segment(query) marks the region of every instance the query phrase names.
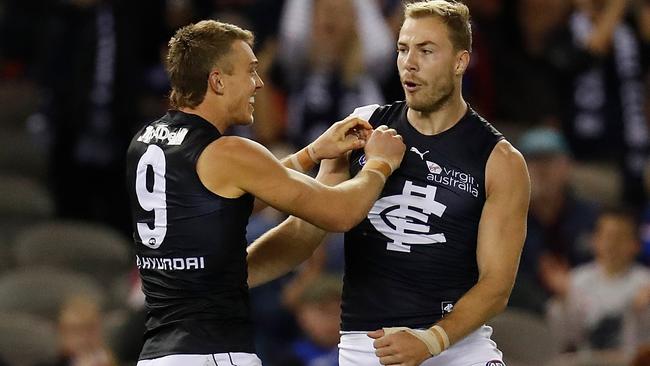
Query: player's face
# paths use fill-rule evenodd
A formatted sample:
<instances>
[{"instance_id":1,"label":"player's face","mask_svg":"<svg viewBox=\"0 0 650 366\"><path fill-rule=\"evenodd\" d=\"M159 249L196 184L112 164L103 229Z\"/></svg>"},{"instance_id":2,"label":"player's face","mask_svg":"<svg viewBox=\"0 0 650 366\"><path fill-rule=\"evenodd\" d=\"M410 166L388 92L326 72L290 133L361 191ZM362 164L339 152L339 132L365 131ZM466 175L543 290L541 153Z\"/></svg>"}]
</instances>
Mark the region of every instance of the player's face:
<instances>
[{"instance_id":1,"label":"player's face","mask_svg":"<svg viewBox=\"0 0 650 366\"><path fill-rule=\"evenodd\" d=\"M454 49L450 39L447 27L443 22L436 17L425 17L421 18L406 18L399 33L397 65L405 95L407 104L411 109L426 113L438 110L452 96L456 88L456 76L455 72L460 53Z\"/></svg>"},{"instance_id":2,"label":"player's face","mask_svg":"<svg viewBox=\"0 0 650 366\"><path fill-rule=\"evenodd\" d=\"M228 108L228 114L232 124L248 125L253 123L253 115L256 91L263 87L263 83L257 72L258 62L250 46L245 41L237 41L233 44L229 60L232 64L232 73L223 76L225 94L227 98Z\"/></svg>"}]
</instances>

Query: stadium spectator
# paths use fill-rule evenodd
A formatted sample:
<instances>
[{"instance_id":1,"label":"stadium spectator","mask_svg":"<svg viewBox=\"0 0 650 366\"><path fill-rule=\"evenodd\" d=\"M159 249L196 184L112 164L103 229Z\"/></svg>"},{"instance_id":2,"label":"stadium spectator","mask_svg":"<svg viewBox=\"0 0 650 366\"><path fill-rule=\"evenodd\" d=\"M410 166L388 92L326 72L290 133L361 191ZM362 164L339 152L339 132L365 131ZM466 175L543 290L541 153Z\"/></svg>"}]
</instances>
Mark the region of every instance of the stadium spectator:
<instances>
[{"instance_id":1,"label":"stadium spectator","mask_svg":"<svg viewBox=\"0 0 650 366\"><path fill-rule=\"evenodd\" d=\"M560 132L548 127L541 127L529 131L520 138L518 146L527 159L531 181L531 203L528 219L528 232L522 255L517 281L509 305L525 308L542 314L547 297L562 291L564 280L572 267L591 259L592 255L588 242L588 238L597 217L597 207L595 203L586 201L576 196L570 186L570 180L572 161L567 143Z\"/></svg>"},{"instance_id":2,"label":"stadium spectator","mask_svg":"<svg viewBox=\"0 0 650 366\"><path fill-rule=\"evenodd\" d=\"M634 261L639 250L638 223L633 213L622 209L607 209L598 218L592 241L595 259L572 270L565 278L566 282L549 302L548 318L562 349L571 351L588 349L601 350L621 350L623 346L623 319L627 312L639 312L647 310L650 305L650 270ZM650 329L640 332L648 334Z\"/></svg>"}]
</instances>

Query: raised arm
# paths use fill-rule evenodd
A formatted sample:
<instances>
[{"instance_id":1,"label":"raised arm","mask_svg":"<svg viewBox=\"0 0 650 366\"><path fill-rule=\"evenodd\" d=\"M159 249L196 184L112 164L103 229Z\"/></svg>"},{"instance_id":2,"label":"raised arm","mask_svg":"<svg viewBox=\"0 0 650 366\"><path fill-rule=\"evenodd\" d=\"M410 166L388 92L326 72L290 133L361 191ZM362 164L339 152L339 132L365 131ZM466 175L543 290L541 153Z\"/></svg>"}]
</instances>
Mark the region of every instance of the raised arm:
<instances>
[{"instance_id":1,"label":"raised arm","mask_svg":"<svg viewBox=\"0 0 650 366\"><path fill-rule=\"evenodd\" d=\"M250 288L260 285L284 275L310 257L326 236L328 232L297 217L291 216L283 222L263 235L249 246L247 259L248 267L248 282ZM347 155L335 159L322 161L316 180L330 186L336 185L349 179L348 160Z\"/></svg>"},{"instance_id":2,"label":"raised arm","mask_svg":"<svg viewBox=\"0 0 650 366\"><path fill-rule=\"evenodd\" d=\"M351 116L335 123L315 140L304 148L282 160L281 164L287 168L304 173L310 171L316 164L325 159L334 159L346 155L349 151L363 148L372 131L372 127L366 120Z\"/></svg>"},{"instance_id":3,"label":"raised arm","mask_svg":"<svg viewBox=\"0 0 650 366\"><path fill-rule=\"evenodd\" d=\"M350 116L343 120L335 123L315 140L307 146L295 153L281 160L281 163L285 168L294 170L298 172L305 173L310 171L324 159L334 159L343 156L347 156L348 151L363 148L372 131L372 127L366 120ZM256 199L254 209L254 213L268 206L268 204L260 199Z\"/></svg>"},{"instance_id":4,"label":"raised arm","mask_svg":"<svg viewBox=\"0 0 650 366\"><path fill-rule=\"evenodd\" d=\"M201 155L197 163L197 171L203 184L214 193L227 198L237 198L246 193L250 193L279 210L304 219L326 230L333 231L345 231L363 219L379 194L387 177L398 167L404 154L405 146L395 131L382 126L373 132L365 147L366 154L368 161L360 173L355 178L333 187L326 186L303 174L286 169L261 145L249 140L237 137L223 137L210 144Z\"/></svg>"},{"instance_id":5,"label":"raised arm","mask_svg":"<svg viewBox=\"0 0 650 366\"><path fill-rule=\"evenodd\" d=\"M526 222L530 191L530 184L526 165L522 155L506 141L500 141L491 154L486 167L486 176L487 198L480 218L476 256L479 272L479 278L476 284L464 295L455 304L452 312L439 321L436 325L442 328L448 339L447 346L457 342L478 328L506 307L515 279L519 263L519 259L526 233ZM377 339L375 345L388 362L409 365L418 365L432 355L425 344L409 333L403 332L392 334L390 338L380 330L370 334ZM445 342L442 333L436 330L429 330L430 337L442 348Z\"/></svg>"}]
</instances>

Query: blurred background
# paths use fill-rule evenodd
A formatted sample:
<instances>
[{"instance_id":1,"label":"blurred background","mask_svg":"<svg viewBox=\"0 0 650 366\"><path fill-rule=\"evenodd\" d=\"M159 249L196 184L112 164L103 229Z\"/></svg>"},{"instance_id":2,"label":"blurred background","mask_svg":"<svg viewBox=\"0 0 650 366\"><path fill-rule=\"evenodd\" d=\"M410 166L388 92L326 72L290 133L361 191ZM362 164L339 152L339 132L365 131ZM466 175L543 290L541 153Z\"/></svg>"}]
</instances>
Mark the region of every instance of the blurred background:
<instances>
[{"instance_id":1,"label":"blurred background","mask_svg":"<svg viewBox=\"0 0 650 366\"><path fill-rule=\"evenodd\" d=\"M260 141L280 157L302 147L330 125L348 115L356 106L404 99L395 64L396 37L403 18L400 0L1 0L0 15L0 365L135 365L140 347L144 319L143 300L134 260L124 174L124 155L131 136L143 123L157 119L166 112L169 87L163 64L167 42L178 27L207 18L238 24L255 32L260 73L266 85L256 96L255 125L230 131ZM650 173L648 155L650 108L650 0L465 0L472 13L474 48L463 86L465 99L526 155L533 186L527 239L509 309L491 322L508 365L650 365ZM336 366L342 268L342 236L332 234L310 260L293 273L252 291L259 354L266 366ZM285 217L269 209L251 218L248 233L250 242Z\"/></svg>"}]
</instances>

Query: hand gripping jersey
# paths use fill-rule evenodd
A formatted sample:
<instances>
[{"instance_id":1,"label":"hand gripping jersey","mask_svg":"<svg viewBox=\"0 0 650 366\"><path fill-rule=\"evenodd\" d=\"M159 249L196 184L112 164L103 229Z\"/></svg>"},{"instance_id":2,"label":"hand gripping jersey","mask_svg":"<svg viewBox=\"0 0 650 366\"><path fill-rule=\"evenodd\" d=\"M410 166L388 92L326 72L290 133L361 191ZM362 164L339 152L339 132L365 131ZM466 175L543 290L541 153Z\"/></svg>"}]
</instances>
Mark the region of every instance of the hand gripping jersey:
<instances>
[{"instance_id":1,"label":"hand gripping jersey","mask_svg":"<svg viewBox=\"0 0 650 366\"><path fill-rule=\"evenodd\" d=\"M392 326L405 326L413 328L429 327L452 309L455 302L478 281L476 254L478 226L485 199L485 165L496 143L504 137L470 108L462 119L450 129L432 136L421 135L406 119L407 107L403 101L391 105L377 106L374 111L364 108L367 114L373 113L368 121L375 127L383 124L397 130L407 147L401 166L389 178L380 196L365 219L345 235L345 271L342 310L342 331L367 331ZM350 155L350 174L355 176L365 163L364 150L357 150Z\"/></svg>"},{"instance_id":2,"label":"hand gripping jersey","mask_svg":"<svg viewBox=\"0 0 650 366\"><path fill-rule=\"evenodd\" d=\"M163 117L140 130L133 139L127 152L127 182L130 195L137 265L141 275L148 313L146 324L145 342L140 358L146 359L175 354L211 354L229 352L254 352L247 283L245 229L252 210L253 197L247 194L237 199L223 198L209 191L201 182L196 171L196 161L206 146L222 136L215 126L198 116L177 111L171 111Z\"/></svg>"}]
</instances>

